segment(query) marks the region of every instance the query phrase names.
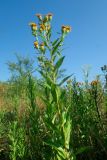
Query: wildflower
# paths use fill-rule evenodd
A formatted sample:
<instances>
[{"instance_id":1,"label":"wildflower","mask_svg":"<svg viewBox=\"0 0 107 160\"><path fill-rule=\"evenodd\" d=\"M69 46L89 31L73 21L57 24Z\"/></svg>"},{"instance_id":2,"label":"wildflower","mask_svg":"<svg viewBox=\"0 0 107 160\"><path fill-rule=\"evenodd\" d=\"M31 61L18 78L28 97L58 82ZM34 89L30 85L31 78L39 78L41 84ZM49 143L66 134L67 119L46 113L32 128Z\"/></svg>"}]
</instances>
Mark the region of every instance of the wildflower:
<instances>
[{"instance_id":1,"label":"wildflower","mask_svg":"<svg viewBox=\"0 0 107 160\"><path fill-rule=\"evenodd\" d=\"M62 33L65 33L66 34L70 32L71 31L71 27L69 26L64 26L63 24L62 29Z\"/></svg>"},{"instance_id":2,"label":"wildflower","mask_svg":"<svg viewBox=\"0 0 107 160\"><path fill-rule=\"evenodd\" d=\"M98 82L98 80L95 80L91 82L92 87L93 86L97 86Z\"/></svg>"},{"instance_id":3,"label":"wildflower","mask_svg":"<svg viewBox=\"0 0 107 160\"><path fill-rule=\"evenodd\" d=\"M28 24L30 25L32 30L35 31L37 30L37 24L36 24L32 22L33 23Z\"/></svg>"},{"instance_id":4,"label":"wildflower","mask_svg":"<svg viewBox=\"0 0 107 160\"><path fill-rule=\"evenodd\" d=\"M40 21L41 19L42 21L42 15L40 14L36 14L36 15Z\"/></svg>"},{"instance_id":5,"label":"wildflower","mask_svg":"<svg viewBox=\"0 0 107 160\"><path fill-rule=\"evenodd\" d=\"M71 30L71 27L69 26L66 27L67 32L68 34Z\"/></svg>"},{"instance_id":6,"label":"wildflower","mask_svg":"<svg viewBox=\"0 0 107 160\"><path fill-rule=\"evenodd\" d=\"M46 23L50 21L51 19L52 21L52 15L53 17L52 13L48 13L44 18L43 23Z\"/></svg>"},{"instance_id":7,"label":"wildflower","mask_svg":"<svg viewBox=\"0 0 107 160\"><path fill-rule=\"evenodd\" d=\"M34 46L37 50L39 47L38 41L36 41L34 42Z\"/></svg>"},{"instance_id":8,"label":"wildflower","mask_svg":"<svg viewBox=\"0 0 107 160\"><path fill-rule=\"evenodd\" d=\"M53 14L52 13L48 13L47 17L48 15L48 19L49 21L52 20Z\"/></svg>"},{"instance_id":9,"label":"wildflower","mask_svg":"<svg viewBox=\"0 0 107 160\"><path fill-rule=\"evenodd\" d=\"M49 21L49 18L47 14L44 18L43 23L45 23Z\"/></svg>"},{"instance_id":10,"label":"wildflower","mask_svg":"<svg viewBox=\"0 0 107 160\"><path fill-rule=\"evenodd\" d=\"M46 29L45 25L44 24L40 24L40 31L45 31Z\"/></svg>"}]
</instances>

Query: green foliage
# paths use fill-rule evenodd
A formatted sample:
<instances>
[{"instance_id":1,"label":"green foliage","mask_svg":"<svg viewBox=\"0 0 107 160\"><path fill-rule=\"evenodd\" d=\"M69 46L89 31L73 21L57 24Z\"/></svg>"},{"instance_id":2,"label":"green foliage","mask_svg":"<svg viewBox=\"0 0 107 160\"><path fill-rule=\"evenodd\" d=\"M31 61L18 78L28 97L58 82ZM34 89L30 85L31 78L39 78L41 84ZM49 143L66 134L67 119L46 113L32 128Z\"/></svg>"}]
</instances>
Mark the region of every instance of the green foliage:
<instances>
[{"instance_id":1,"label":"green foliage","mask_svg":"<svg viewBox=\"0 0 107 160\"><path fill-rule=\"evenodd\" d=\"M32 60L24 57L17 56L17 62L8 62L8 66L11 73L11 78L5 85L1 83L1 90L0 98L4 98L5 102L3 107L0 111L0 159L11 160L77 160L90 160L107 159L107 94L104 90L102 83L98 77L90 83L88 79L89 73L87 68L83 69L85 78L84 82L77 82L75 78L70 79L73 75L66 76L62 76L62 67L65 56L62 55L62 50L64 43L65 36L70 32L70 26L62 26L61 32L58 38L52 41L52 29L51 25L52 13L45 16L37 15L39 21L38 25L34 23L30 24L32 31L32 33L35 38L34 46L37 50L38 68L34 69ZM32 71L38 71L41 75L40 79L35 78ZM5 87L5 92L2 93L3 87Z\"/></svg>"},{"instance_id":2,"label":"green foliage","mask_svg":"<svg viewBox=\"0 0 107 160\"><path fill-rule=\"evenodd\" d=\"M26 146L25 143L25 129L23 127L25 126L22 126L22 127L18 125L18 121L13 121L13 123L11 124L8 136L10 141L10 146L9 144L10 152L10 159L13 160L17 160L19 157L21 160L25 159Z\"/></svg>"}]
</instances>

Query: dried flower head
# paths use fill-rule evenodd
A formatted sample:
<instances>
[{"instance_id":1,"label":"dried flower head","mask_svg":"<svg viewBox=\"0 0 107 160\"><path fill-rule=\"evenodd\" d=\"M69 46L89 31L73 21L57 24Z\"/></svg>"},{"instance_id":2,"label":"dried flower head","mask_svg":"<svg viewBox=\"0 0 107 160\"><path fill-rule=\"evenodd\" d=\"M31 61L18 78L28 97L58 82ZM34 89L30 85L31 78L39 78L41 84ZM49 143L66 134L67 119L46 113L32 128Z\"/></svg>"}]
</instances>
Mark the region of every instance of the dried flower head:
<instances>
[{"instance_id":1,"label":"dried flower head","mask_svg":"<svg viewBox=\"0 0 107 160\"><path fill-rule=\"evenodd\" d=\"M47 15L49 20L52 20L53 14L52 13L48 13Z\"/></svg>"},{"instance_id":2,"label":"dried flower head","mask_svg":"<svg viewBox=\"0 0 107 160\"><path fill-rule=\"evenodd\" d=\"M69 33L71 31L71 27L69 26L64 26L63 24L62 29L62 33Z\"/></svg>"},{"instance_id":3,"label":"dried flower head","mask_svg":"<svg viewBox=\"0 0 107 160\"><path fill-rule=\"evenodd\" d=\"M40 14L36 14L36 15L40 21L41 19L42 21L42 15Z\"/></svg>"},{"instance_id":4,"label":"dried flower head","mask_svg":"<svg viewBox=\"0 0 107 160\"><path fill-rule=\"evenodd\" d=\"M34 42L34 46L37 50L39 47L38 41L36 41Z\"/></svg>"},{"instance_id":5,"label":"dried flower head","mask_svg":"<svg viewBox=\"0 0 107 160\"><path fill-rule=\"evenodd\" d=\"M92 86L97 86L98 82L98 80L93 80L91 83Z\"/></svg>"},{"instance_id":6,"label":"dried flower head","mask_svg":"<svg viewBox=\"0 0 107 160\"><path fill-rule=\"evenodd\" d=\"M52 20L53 13L52 15L52 13L48 13L44 18L43 23L47 23L48 22L51 20Z\"/></svg>"},{"instance_id":7,"label":"dried flower head","mask_svg":"<svg viewBox=\"0 0 107 160\"><path fill-rule=\"evenodd\" d=\"M44 24L40 24L40 29L41 31L45 31L46 29L45 25Z\"/></svg>"},{"instance_id":8,"label":"dried flower head","mask_svg":"<svg viewBox=\"0 0 107 160\"><path fill-rule=\"evenodd\" d=\"M32 30L35 31L37 30L37 24L36 24L33 22L32 22L28 25L30 25Z\"/></svg>"}]
</instances>

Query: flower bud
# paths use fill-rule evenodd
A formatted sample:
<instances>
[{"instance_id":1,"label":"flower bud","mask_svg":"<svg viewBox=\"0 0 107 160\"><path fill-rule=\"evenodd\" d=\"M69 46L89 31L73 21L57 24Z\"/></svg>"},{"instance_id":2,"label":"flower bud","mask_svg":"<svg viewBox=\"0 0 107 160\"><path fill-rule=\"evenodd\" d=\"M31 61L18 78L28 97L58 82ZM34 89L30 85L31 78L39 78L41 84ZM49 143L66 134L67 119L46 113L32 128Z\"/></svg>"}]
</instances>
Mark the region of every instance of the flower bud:
<instances>
[{"instance_id":1,"label":"flower bud","mask_svg":"<svg viewBox=\"0 0 107 160\"><path fill-rule=\"evenodd\" d=\"M53 14L52 13L48 13L47 17L48 15L48 19L49 21L52 20Z\"/></svg>"},{"instance_id":2,"label":"flower bud","mask_svg":"<svg viewBox=\"0 0 107 160\"><path fill-rule=\"evenodd\" d=\"M40 50L42 51L46 50L45 49L44 45L45 47L44 43L41 43L40 46Z\"/></svg>"}]
</instances>

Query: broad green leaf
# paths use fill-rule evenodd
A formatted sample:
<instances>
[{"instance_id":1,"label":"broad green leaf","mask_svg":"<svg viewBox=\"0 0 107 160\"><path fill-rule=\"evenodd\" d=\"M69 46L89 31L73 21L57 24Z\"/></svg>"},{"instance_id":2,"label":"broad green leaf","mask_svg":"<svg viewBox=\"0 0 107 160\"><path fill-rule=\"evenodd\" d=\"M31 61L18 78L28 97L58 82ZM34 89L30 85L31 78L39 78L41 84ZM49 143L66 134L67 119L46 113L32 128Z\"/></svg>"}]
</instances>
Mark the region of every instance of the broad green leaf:
<instances>
[{"instance_id":1,"label":"broad green leaf","mask_svg":"<svg viewBox=\"0 0 107 160\"><path fill-rule=\"evenodd\" d=\"M66 114L68 114L64 111L63 110L62 117L62 125L63 127L66 122Z\"/></svg>"},{"instance_id":2,"label":"broad green leaf","mask_svg":"<svg viewBox=\"0 0 107 160\"><path fill-rule=\"evenodd\" d=\"M45 83L44 86L44 87L48 87L46 88L51 89L51 86L49 84Z\"/></svg>"},{"instance_id":3,"label":"broad green leaf","mask_svg":"<svg viewBox=\"0 0 107 160\"><path fill-rule=\"evenodd\" d=\"M56 156L57 158L57 160L62 160L62 157L58 155ZM55 158L55 160L56 160L56 159Z\"/></svg>"},{"instance_id":4,"label":"broad green leaf","mask_svg":"<svg viewBox=\"0 0 107 160\"><path fill-rule=\"evenodd\" d=\"M62 57L56 62L55 66L55 70L58 70L62 64L65 57L64 55L63 57Z\"/></svg>"},{"instance_id":5,"label":"broad green leaf","mask_svg":"<svg viewBox=\"0 0 107 160\"><path fill-rule=\"evenodd\" d=\"M53 118L52 121L53 125L55 121L55 120L57 117L57 113L56 113Z\"/></svg>"},{"instance_id":6,"label":"broad green leaf","mask_svg":"<svg viewBox=\"0 0 107 160\"><path fill-rule=\"evenodd\" d=\"M69 79L72 75L66 77L59 83L59 87L60 86Z\"/></svg>"},{"instance_id":7,"label":"broad green leaf","mask_svg":"<svg viewBox=\"0 0 107 160\"><path fill-rule=\"evenodd\" d=\"M52 57L53 63L55 61L56 57L56 55L53 55Z\"/></svg>"},{"instance_id":8,"label":"broad green leaf","mask_svg":"<svg viewBox=\"0 0 107 160\"><path fill-rule=\"evenodd\" d=\"M83 146L85 147L81 147L78 149L77 150L75 154L76 155L80 154L89 150L93 148L90 146L85 146L87 147Z\"/></svg>"},{"instance_id":9,"label":"broad green leaf","mask_svg":"<svg viewBox=\"0 0 107 160\"><path fill-rule=\"evenodd\" d=\"M61 57L61 52L57 51L58 58L59 57Z\"/></svg>"},{"instance_id":10,"label":"broad green leaf","mask_svg":"<svg viewBox=\"0 0 107 160\"><path fill-rule=\"evenodd\" d=\"M47 145L48 145L57 151L57 158L59 158L59 160L65 160L67 156L67 154L65 150L61 147L58 147L55 143L51 142L43 142Z\"/></svg>"},{"instance_id":11,"label":"broad green leaf","mask_svg":"<svg viewBox=\"0 0 107 160\"><path fill-rule=\"evenodd\" d=\"M49 120L45 120L47 127L52 131L57 133L58 135L59 133L56 126L50 121Z\"/></svg>"},{"instance_id":12,"label":"broad green leaf","mask_svg":"<svg viewBox=\"0 0 107 160\"><path fill-rule=\"evenodd\" d=\"M45 75L42 71L38 71L45 79L47 81L48 85L52 83L53 85L53 82L51 78L47 75Z\"/></svg>"},{"instance_id":13,"label":"broad green leaf","mask_svg":"<svg viewBox=\"0 0 107 160\"><path fill-rule=\"evenodd\" d=\"M59 146L57 145L60 145L54 142L52 142L48 140L46 141L48 142L44 141L44 145L45 144L51 147L56 150L58 150Z\"/></svg>"},{"instance_id":14,"label":"broad green leaf","mask_svg":"<svg viewBox=\"0 0 107 160\"><path fill-rule=\"evenodd\" d=\"M67 152L66 154L65 150L61 147L59 147L55 149L57 150L60 157L64 159L66 159Z\"/></svg>"},{"instance_id":15,"label":"broad green leaf","mask_svg":"<svg viewBox=\"0 0 107 160\"><path fill-rule=\"evenodd\" d=\"M66 95L65 96L66 92L67 91L63 90L61 92L60 99L63 100L64 99Z\"/></svg>"},{"instance_id":16,"label":"broad green leaf","mask_svg":"<svg viewBox=\"0 0 107 160\"><path fill-rule=\"evenodd\" d=\"M68 150L69 148L70 139L71 127L71 121L69 116L65 117L66 119L66 123L64 125L63 129L65 140L65 146Z\"/></svg>"},{"instance_id":17,"label":"broad green leaf","mask_svg":"<svg viewBox=\"0 0 107 160\"><path fill-rule=\"evenodd\" d=\"M52 46L55 46L59 39L58 37L52 44Z\"/></svg>"},{"instance_id":18,"label":"broad green leaf","mask_svg":"<svg viewBox=\"0 0 107 160\"><path fill-rule=\"evenodd\" d=\"M55 47L54 45L52 52L51 53L53 56L57 51L60 46L61 42L61 41L57 43Z\"/></svg>"},{"instance_id":19,"label":"broad green leaf","mask_svg":"<svg viewBox=\"0 0 107 160\"><path fill-rule=\"evenodd\" d=\"M48 32L48 34L47 35L49 41L51 37L51 28Z\"/></svg>"},{"instance_id":20,"label":"broad green leaf","mask_svg":"<svg viewBox=\"0 0 107 160\"><path fill-rule=\"evenodd\" d=\"M52 86L52 90L53 98L56 103L58 103L59 99L61 93L59 87L55 86Z\"/></svg>"}]
</instances>

